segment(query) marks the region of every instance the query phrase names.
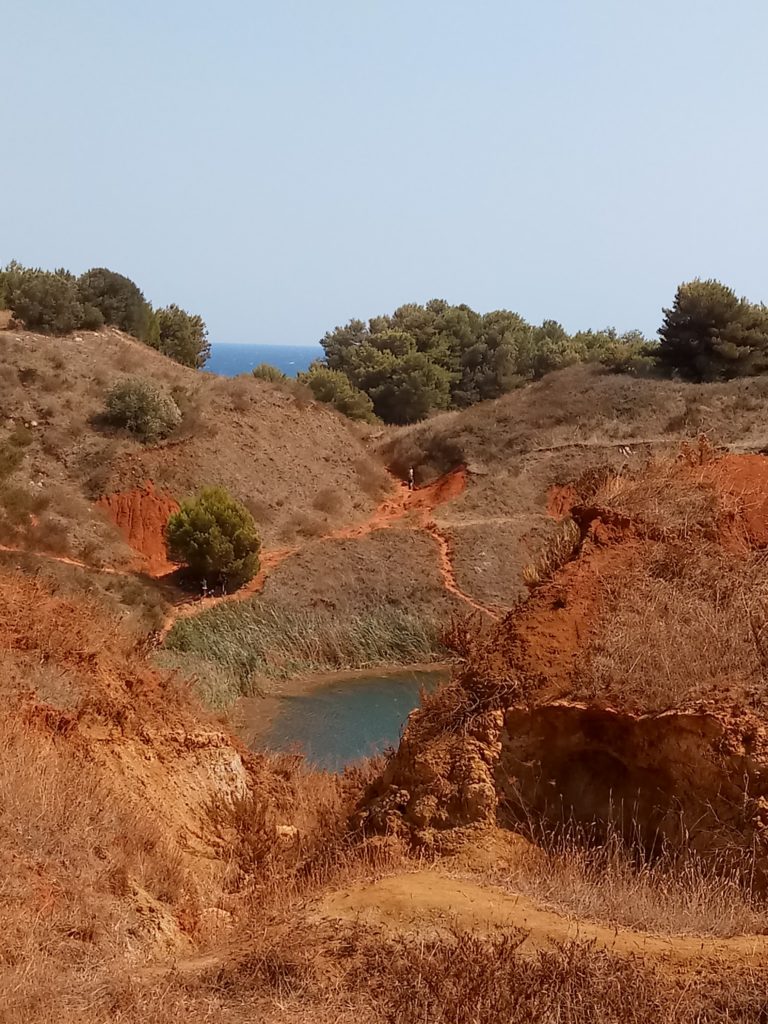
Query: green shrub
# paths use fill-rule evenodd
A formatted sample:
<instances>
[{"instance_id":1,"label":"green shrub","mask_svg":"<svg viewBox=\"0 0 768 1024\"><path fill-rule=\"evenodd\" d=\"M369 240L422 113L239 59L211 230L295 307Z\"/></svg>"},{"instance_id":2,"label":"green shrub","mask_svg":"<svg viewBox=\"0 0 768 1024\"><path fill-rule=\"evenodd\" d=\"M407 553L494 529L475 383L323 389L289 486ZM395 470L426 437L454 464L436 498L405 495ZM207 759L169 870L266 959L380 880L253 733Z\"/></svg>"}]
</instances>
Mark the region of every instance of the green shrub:
<instances>
[{"instance_id":1,"label":"green shrub","mask_svg":"<svg viewBox=\"0 0 768 1024\"><path fill-rule=\"evenodd\" d=\"M22 322L27 329L49 334L64 334L81 327L84 317L84 310L79 296L76 279L64 270L49 272L38 269L24 268L17 264L10 264L4 272L4 286L5 302L15 318Z\"/></svg>"},{"instance_id":2,"label":"green shrub","mask_svg":"<svg viewBox=\"0 0 768 1024\"><path fill-rule=\"evenodd\" d=\"M658 371L657 345L648 344L641 349L634 349L630 347L623 348L619 347L604 354L600 361L602 365L612 372L641 376L653 375L654 371Z\"/></svg>"},{"instance_id":3,"label":"green shrub","mask_svg":"<svg viewBox=\"0 0 768 1024\"><path fill-rule=\"evenodd\" d=\"M154 314L155 324L150 324L148 340L162 353L183 365L198 369L202 368L210 355L210 346L207 333L207 327L199 315L191 315L173 303L165 308L156 310Z\"/></svg>"},{"instance_id":4,"label":"green shrub","mask_svg":"<svg viewBox=\"0 0 768 1024\"><path fill-rule=\"evenodd\" d=\"M287 375L273 365L266 363L261 363L252 370L253 377L272 383L282 383L288 380Z\"/></svg>"},{"instance_id":5,"label":"green shrub","mask_svg":"<svg viewBox=\"0 0 768 1024\"><path fill-rule=\"evenodd\" d=\"M167 437L181 422L181 413L174 400L150 381L139 378L129 378L116 384L108 394L106 416L109 422L128 430L145 442L152 443Z\"/></svg>"},{"instance_id":6,"label":"green shrub","mask_svg":"<svg viewBox=\"0 0 768 1024\"><path fill-rule=\"evenodd\" d=\"M104 325L104 318L101 312L97 307L89 305L83 305L80 320L79 327L86 330L97 330Z\"/></svg>"},{"instance_id":7,"label":"green shrub","mask_svg":"<svg viewBox=\"0 0 768 1024\"><path fill-rule=\"evenodd\" d=\"M82 274L77 283L80 299L85 309L95 311L101 317L102 323L113 325L143 341L147 341L150 333L150 325L153 314L150 306L138 286L127 277L105 268L93 268ZM95 322L94 313L90 312L90 321ZM86 323L82 326L92 326Z\"/></svg>"},{"instance_id":8,"label":"green shrub","mask_svg":"<svg viewBox=\"0 0 768 1024\"><path fill-rule=\"evenodd\" d=\"M375 420L372 401L364 392L353 386L348 378L343 372L331 369L315 362L306 373L299 374L298 379L300 383L308 387L318 401L331 404L340 412L349 418L371 422Z\"/></svg>"},{"instance_id":9,"label":"green shrub","mask_svg":"<svg viewBox=\"0 0 768 1024\"><path fill-rule=\"evenodd\" d=\"M255 576L259 567L260 541L252 514L222 487L209 487L203 489L198 495L184 502L179 511L170 517L166 530L168 549L171 559L186 566L197 579L205 579L212 583L225 580L233 586L241 585Z\"/></svg>"}]
</instances>

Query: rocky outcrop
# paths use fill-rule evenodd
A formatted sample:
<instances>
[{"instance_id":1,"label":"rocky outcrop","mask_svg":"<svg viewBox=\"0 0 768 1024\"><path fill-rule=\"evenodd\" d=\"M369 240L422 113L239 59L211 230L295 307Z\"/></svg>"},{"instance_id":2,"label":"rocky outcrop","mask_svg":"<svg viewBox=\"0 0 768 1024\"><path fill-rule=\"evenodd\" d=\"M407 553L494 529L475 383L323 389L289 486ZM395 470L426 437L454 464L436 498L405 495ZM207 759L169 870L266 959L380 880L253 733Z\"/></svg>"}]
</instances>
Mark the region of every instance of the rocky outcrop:
<instances>
[{"instance_id":1,"label":"rocky outcrop","mask_svg":"<svg viewBox=\"0 0 768 1024\"><path fill-rule=\"evenodd\" d=\"M360 817L370 829L407 832L418 843L434 843L454 828L485 823L515 828L536 822L549 831L574 822L598 837L611 831L650 854L662 846L711 853L754 851L756 876L768 878L768 733L764 724L768 698L765 672L768 625L768 576L761 550L768 535L768 502L764 499L768 460L759 456L720 456L702 445L695 456L653 464L635 477L600 475L594 502L569 508L582 539L565 564L553 564L526 600L485 636L467 644L467 660L454 681L412 716L402 743L369 795ZM555 496L553 512L564 513L572 492L562 487Z\"/></svg>"},{"instance_id":2,"label":"rocky outcrop","mask_svg":"<svg viewBox=\"0 0 768 1024\"><path fill-rule=\"evenodd\" d=\"M496 820L498 801L495 780L495 771L501 752L500 736L504 720L501 711L475 717L465 732L443 736L435 742L424 742L418 712L413 714L396 756L390 761L381 777L369 793L359 816L360 823L375 832L393 832L410 831L418 844L431 845L437 840L437 833L460 826L486 823Z\"/></svg>"}]
</instances>

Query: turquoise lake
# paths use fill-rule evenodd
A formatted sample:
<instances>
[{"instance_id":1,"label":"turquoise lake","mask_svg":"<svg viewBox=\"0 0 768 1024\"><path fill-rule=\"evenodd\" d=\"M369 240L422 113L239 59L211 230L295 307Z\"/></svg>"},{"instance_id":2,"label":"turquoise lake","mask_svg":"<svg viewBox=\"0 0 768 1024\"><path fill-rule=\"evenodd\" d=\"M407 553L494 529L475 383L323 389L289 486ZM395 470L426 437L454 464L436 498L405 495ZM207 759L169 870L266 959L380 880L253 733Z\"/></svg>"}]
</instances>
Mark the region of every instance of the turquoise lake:
<instances>
[{"instance_id":1,"label":"turquoise lake","mask_svg":"<svg viewBox=\"0 0 768 1024\"><path fill-rule=\"evenodd\" d=\"M337 772L355 761L397 745L409 714L418 704L421 690L432 690L449 675L445 668L423 670L405 670L395 673L360 675L318 684L306 693L279 697L268 727L258 737L257 746L261 749L302 752L312 766Z\"/></svg>"}]
</instances>

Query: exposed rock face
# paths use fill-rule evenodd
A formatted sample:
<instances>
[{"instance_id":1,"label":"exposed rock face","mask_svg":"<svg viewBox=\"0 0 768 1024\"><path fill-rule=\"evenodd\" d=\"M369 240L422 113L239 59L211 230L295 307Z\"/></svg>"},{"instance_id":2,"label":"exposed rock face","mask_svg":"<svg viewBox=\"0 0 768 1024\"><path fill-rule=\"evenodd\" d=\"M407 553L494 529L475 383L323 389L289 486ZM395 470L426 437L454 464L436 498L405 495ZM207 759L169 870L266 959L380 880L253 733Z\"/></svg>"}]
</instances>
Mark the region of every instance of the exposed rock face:
<instances>
[{"instance_id":1,"label":"exposed rock face","mask_svg":"<svg viewBox=\"0 0 768 1024\"><path fill-rule=\"evenodd\" d=\"M418 730L419 714L413 716L396 756L388 765L370 796L370 802L362 815L362 820L375 831L399 831L410 828L418 842L429 844L435 839L433 833L458 826L495 821L498 801L494 774L501 752L500 735L503 725L503 713L496 711L476 718L465 733L442 737L442 742L423 743Z\"/></svg>"},{"instance_id":2,"label":"exposed rock face","mask_svg":"<svg viewBox=\"0 0 768 1024\"><path fill-rule=\"evenodd\" d=\"M150 480L142 489L105 495L96 503L124 535L126 540L140 558L144 569L150 573L159 575L173 570L174 566L168 559L165 541L165 530L169 517L179 509L178 502L168 495L157 492Z\"/></svg>"},{"instance_id":3,"label":"exposed rock face","mask_svg":"<svg viewBox=\"0 0 768 1024\"><path fill-rule=\"evenodd\" d=\"M675 461L653 464L635 478L599 476L598 490L570 511L581 532L581 544L565 564L555 565L524 602L484 639L479 638L455 681L412 716L400 747L369 796L360 817L373 829L407 832L418 843L433 843L454 828L486 822L514 827L533 818L550 829L571 821L600 831L616 830L649 853L661 844L703 852L756 851L758 875L768 876L768 686L764 637L768 632L768 577L760 551L768 542L767 459L757 456L717 456L704 445ZM663 671L659 679L637 674L635 666L646 645ZM560 488L552 505L558 515L578 489ZM696 647L699 640L707 644L704 658Z\"/></svg>"},{"instance_id":4,"label":"exposed rock face","mask_svg":"<svg viewBox=\"0 0 768 1024\"><path fill-rule=\"evenodd\" d=\"M768 838L768 746L764 729L753 715L707 710L638 715L559 702L486 713L465 735L445 737L423 745L418 736L418 716L370 797L362 818L374 831L410 831L417 844L433 844L441 832L472 824L518 825L532 815L554 828L569 821L591 827L619 829L629 842L641 844L649 853L662 842L705 851L764 844Z\"/></svg>"},{"instance_id":5,"label":"exposed rock face","mask_svg":"<svg viewBox=\"0 0 768 1024\"><path fill-rule=\"evenodd\" d=\"M626 839L652 850L660 841L708 849L763 840L762 810L768 790L768 760L764 733L752 715L735 717L704 710L638 716L605 709L558 703L530 708L509 708L505 715L495 773L500 819L509 823L533 812L553 824L571 820L584 824L611 825L623 831Z\"/></svg>"}]
</instances>

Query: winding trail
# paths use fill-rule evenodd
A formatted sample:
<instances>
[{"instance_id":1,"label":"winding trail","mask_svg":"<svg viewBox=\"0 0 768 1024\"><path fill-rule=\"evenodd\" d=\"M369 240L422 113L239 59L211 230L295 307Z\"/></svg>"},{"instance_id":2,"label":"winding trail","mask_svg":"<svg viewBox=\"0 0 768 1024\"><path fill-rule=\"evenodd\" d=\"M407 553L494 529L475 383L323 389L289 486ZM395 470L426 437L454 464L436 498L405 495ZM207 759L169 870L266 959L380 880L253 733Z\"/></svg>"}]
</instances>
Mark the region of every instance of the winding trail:
<instances>
[{"instance_id":1,"label":"winding trail","mask_svg":"<svg viewBox=\"0 0 768 1024\"><path fill-rule=\"evenodd\" d=\"M134 571L120 569L112 567L99 567L68 557L21 547L16 547L0 544L0 553L15 554L79 568L91 572L110 575L127 577L137 575Z\"/></svg>"},{"instance_id":2,"label":"winding trail","mask_svg":"<svg viewBox=\"0 0 768 1024\"><path fill-rule=\"evenodd\" d=\"M365 881L327 895L315 910L320 919L358 921L397 930L429 932L457 927L489 933L499 928L518 928L527 934L520 952L531 952L574 940L594 942L597 947L622 956L639 956L678 968L695 970L704 961L713 960L739 967L764 965L768 954L768 935L739 935L728 938L709 935L663 935L595 921L558 912L524 894L466 878L453 876L436 868L395 874L373 881Z\"/></svg>"},{"instance_id":3,"label":"winding trail","mask_svg":"<svg viewBox=\"0 0 768 1024\"><path fill-rule=\"evenodd\" d=\"M362 539L376 532L399 526L427 533L435 541L440 574L446 591L475 611L497 621L505 610L480 603L460 588L453 565L453 555L449 538L433 517L437 507L459 496L466 489L467 467L459 466L432 483L411 491L399 480L395 491L382 501L369 518L361 522L343 527L295 546L269 549L262 552L260 570L256 577L233 594L203 598L187 596L173 583L173 572L157 572L149 574L159 585L165 584L171 604L166 620L153 639L161 643L178 619L193 616L222 603L241 601L261 593L270 574L285 561L311 546L334 541ZM128 577L139 575L135 570L94 566L69 557L17 547L0 545L0 552L21 555L101 574Z\"/></svg>"},{"instance_id":4,"label":"winding trail","mask_svg":"<svg viewBox=\"0 0 768 1024\"><path fill-rule=\"evenodd\" d=\"M671 975L683 978L701 973L707 966L763 969L768 955L768 935L747 934L730 937L688 934L661 934L562 913L522 893L433 867L398 872L376 879L362 880L309 901L298 913L306 913L308 922L317 926L340 924L371 926L395 934L426 937L455 934L456 930L490 936L512 928L522 933L521 956L534 956L540 951L556 949L571 942L592 943L596 948L620 957L646 960ZM171 975L193 979L247 953L248 945L240 940L205 953L138 968L133 977L140 983L155 982Z\"/></svg>"},{"instance_id":5,"label":"winding trail","mask_svg":"<svg viewBox=\"0 0 768 1024\"><path fill-rule=\"evenodd\" d=\"M394 492L381 503L366 521L335 530L299 545L262 551L260 571L252 581L233 594L203 599L185 594L173 580L173 572L157 571L148 573L160 585L164 585L166 597L171 605L166 621L154 639L160 642L179 618L192 616L223 602L243 600L261 593L270 574L285 561L312 545L331 541L360 539L378 531L392 528L404 521L406 528L426 532L435 542L439 568L445 590L474 611L496 621L506 613L505 608L482 603L465 592L458 583L449 533L435 521L433 513L437 507L459 496L466 488L467 468L461 465L431 484L409 491L406 485L399 481ZM531 449L523 455L529 457L566 450L668 447L680 446L681 438L654 437L624 439L620 442L570 441ZM129 577L140 575L134 569L92 565L63 555L0 544L0 553L18 554L106 575ZM509 522L512 517L491 517L469 521L461 525L471 525ZM748 445L733 444L722 446L733 452L752 450L761 446L754 442Z\"/></svg>"},{"instance_id":6,"label":"winding trail","mask_svg":"<svg viewBox=\"0 0 768 1024\"><path fill-rule=\"evenodd\" d=\"M404 524L406 528L423 531L430 535L436 543L440 573L445 590L456 597L473 610L496 621L503 615L503 610L480 603L461 589L455 574L450 543L446 535L433 518L434 509L459 496L466 489L467 467L459 466L432 483L410 491L406 484L398 482L397 490L380 504L368 519L363 522L343 527L301 545L264 551L261 556L261 569L254 579L231 595L192 600L173 607L159 635L160 641L164 638L178 619L193 616L224 602L242 601L261 593L270 574L286 560L311 546L334 541L362 539L374 533Z\"/></svg>"}]
</instances>

